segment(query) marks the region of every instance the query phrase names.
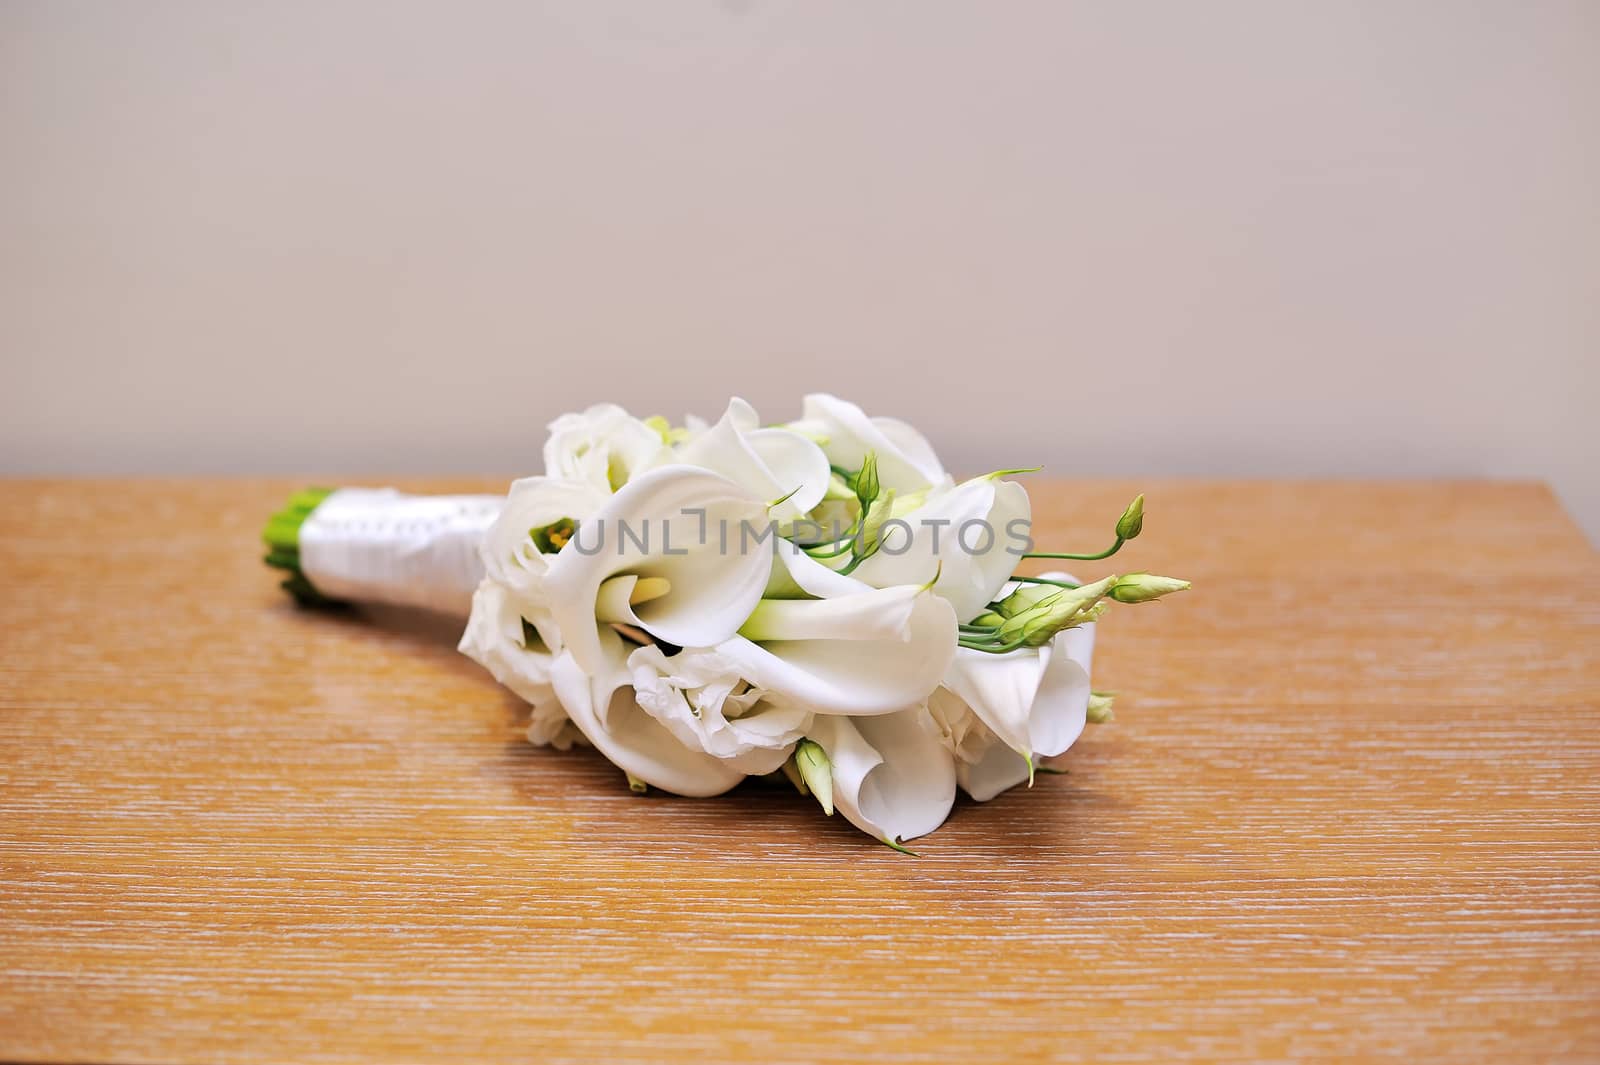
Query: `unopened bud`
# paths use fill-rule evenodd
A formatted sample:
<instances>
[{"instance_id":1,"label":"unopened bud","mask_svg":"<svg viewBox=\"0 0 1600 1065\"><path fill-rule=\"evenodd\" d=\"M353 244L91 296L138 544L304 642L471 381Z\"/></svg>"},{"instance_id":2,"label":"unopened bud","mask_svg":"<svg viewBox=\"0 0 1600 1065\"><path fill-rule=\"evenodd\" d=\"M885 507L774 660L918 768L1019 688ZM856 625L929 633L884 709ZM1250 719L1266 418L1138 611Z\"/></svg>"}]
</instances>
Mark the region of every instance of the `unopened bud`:
<instances>
[{"instance_id":1,"label":"unopened bud","mask_svg":"<svg viewBox=\"0 0 1600 1065\"><path fill-rule=\"evenodd\" d=\"M1096 724L1106 723L1113 719L1113 713L1114 693L1094 691L1090 695L1088 702L1086 714L1088 722Z\"/></svg>"},{"instance_id":2,"label":"unopened bud","mask_svg":"<svg viewBox=\"0 0 1600 1065\"><path fill-rule=\"evenodd\" d=\"M1062 630L1079 625L1099 615L1093 610L1117 578L1110 577L1075 589L1062 588L1047 594L1033 605L1012 616L1000 627L997 638L1003 645L1020 641L1029 646L1042 646Z\"/></svg>"},{"instance_id":3,"label":"unopened bud","mask_svg":"<svg viewBox=\"0 0 1600 1065\"><path fill-rule=\"evenodd\" d=\"M864 458L862 466L855 480L855 494L864 512L878 496L881 488L875 452L868 451Z\"/></svg>"},{"instance_id":4,"label":"unopened bud","mask_svg":"<svg viewBox=\"0 0 1600 1065\"><path fill-rule=\"evenodd\" d=\"M1118 577L1107 594L1117 602L1128 604L1152 601L1168 594L1185 590L1191 586L1189 581L1156 575L1137 573Z\"/></svg>"},{"instance_id":5,"label":"unopened bud","mask_svg":"<svg viewBox=\"0 0 1600 1065\"><path fill-rule=\"evenodd\" d=\"M1136 538L1140 533L1142 529L1145 496L1141 493L1129 504L1118 521L1116 527L1116 534L1118 538L1126 541Z\"/></svg>"},{"instance_id":6,"label":"unopened bud","mask_svg":"<svg viewBox=\"0 0 1600 1065\"><path fill-rule=\"evenodd\" d=\"M834 809L831 770L831 762L821 745L809 739L801 739L795 748L794 757L796 766L802 779L827 814L831 816Z\"/></svg>"}]
</instances>

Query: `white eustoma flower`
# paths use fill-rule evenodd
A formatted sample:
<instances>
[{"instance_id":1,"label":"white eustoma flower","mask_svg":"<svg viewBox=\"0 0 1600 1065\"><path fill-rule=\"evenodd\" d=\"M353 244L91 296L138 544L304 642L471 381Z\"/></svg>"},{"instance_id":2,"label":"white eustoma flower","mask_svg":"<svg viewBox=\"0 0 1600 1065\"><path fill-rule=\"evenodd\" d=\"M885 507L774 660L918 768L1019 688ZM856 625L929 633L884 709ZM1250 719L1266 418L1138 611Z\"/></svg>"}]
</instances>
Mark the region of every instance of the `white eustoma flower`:
<instances>
[{"instance_id":1,"label":"white eustoma flower","mask_svg":"<svg viewBox=\"0 0 1600 1065\"><path fill-rule=\"evenodd\" d=\"M782 701L804 705L821 714L858 715L888 714L925 699L942 680L953 658L957 642L956 618L949 604L923 587L903 586L883 589L867 589L826 599L762 599L735 636L714 648L745 679Z\"/></svg>"},{"instance_id":2,"label":"white eustoma flower","mask_svg":"<svg viewBox=\"0 0 1600 1065\"><path fill-rule=\"evenodd\" d=\"M613 624L627 624L659 640L682 647L711 647L733 636L759 600L771 571L771 541L758 543L745 535L748 529L763 531L768 525L767 503L717 473L682 465L668 465L638 476L617 492L591 518L578 524L571 541L550 561L541 586L565 645L581 669L597 674L605 668L599 636ZM648 597L637 593L648 586Z\"/></svg>"},{"instance_id":3,"label":"white eustoma flower","mask_svg":"<svg viewBox=\"0 0 1600 1065\"><path fill-rule=\"evenodd\" d=\"M628 664L639 705L666 728L685 746L718 757L746 774L761 775L779 770L813 719L808 707L775 701L760 689L749 685L728 660L713 651L686 650L669 657L658 646L641 646L629 655Z\"/></svg>"},{"instance_id":4,"label":"white eustoma flower","mask_svg":"<svg viewBox=\"0 0 1600 1065\"><path fill-rule=\"evenodd\" d=\"M881 485L903 495L945 485L950 480L932 447L923 435L905 422L888 417L869 417L859 406L831 395L819 393L804 397L801 418L788 426L818 441L831 464L850 470L860 469L867 452L875 453Z\"/></svg>"},{"instance_id":5,"label":"white eustoma flower","mask_svg":"<svg viewBox=\"0 0 1600 1065\"><path fill-rule=\"evenodd\" d=\"M603 492L613 492L641 473L671 461L671 452L657 431L616 404L597 404L580 413L564 414L551 423L544 450L545 472L547 477L581 481Z\"/></svg>"},{"instance_id":6,"label":"white eustoma flower","mask_svg":"<svg viewBox=\"0 0 1600 1065\"><path fill-rule=\"evenodd\" d=\"M474 592L470 618L457 649L487 669L496 681L530 704L531 714L528 736L532 743L568 749L579 736L556 697L551 674L559 645L546 642L558 636L546 617L519 605L506 588L486 578ZM524 619L529 612L545 623L542 627Z\"/></svg>"},{"instance_id":7,"label":"white eustoma flower","mask_svg":"<svg viewBox=\"0 0 1600 1065\"><path fill-rule=\"evenodd\" d=\"M485 534L478 550L489 578L537 602L543 602L541 583L552 557L544 554L534 536L535 531L565 523L558 538L564 543L575 525L592 517L610 498L610 494L585 481L538 476L519 479L512 484L501 512Z\"/></svg>"},{"instance_id":8,"label":"white eustoma flower","mask_svg":"<svg viewBox=\"0 0 1600 1065\"><path fill-rule=\"evenodd\" d=\"M961 622L980 614L1008 581L1026 544L1032 508L1026 491L1017 483L990 476L976 478L929 494L920 505L887 521L880 532L882 547L859 565L851 576L875 587L924 583L939 575L932 589L951 602Z\"/></svg>"},{"instance_id":9,"label":"white eustoma flower","mask_svg":"<svg viewBox=\"0 0 1600 1065\"><path fill-rule=\"evenodd\" d=\"M913 839L933 831L946 819L953 804L957 783L956 766L926 711L920 705L886 715L871 717L817 716L807 736L822 746L831 763L833 803L852 824L878 839L891 842Z\"/></svg>"},{"instance_id":10,"label":"white eustoma flower","mask_svg":"<svg viewBox=\"0 0 1600 1065\"><path fill-rule=\"evenodd\" d=\"M631 776L659 789L686 796L709 796L724 793L742 780L745 774L731 762L686 746L665 726L637 703L627 663L629 647L616 632L607 627L596 634L597 669L584 669L568 650L555 657L551 671L554 690L575 726L607 758Z\"/></svg>"},{"instance_id":11,"label":"white eustoma flower","mask_svg":"<svg viewBox=\"0 0 1600 1065\"><path fill-rule=\"evenodd\" d=\"M1062 631L1045 645L1000 655L960 648L941 687L929 700L930 713L945 735L946 745L958 758L961 784L976 800L984 801L1029 778L1029 762L1063 753L1080 737L1086 722L1095 626L1091 623ZM962 712L968 710L977 722L965 719Z\"/></svg>"},{"instance_id":12,"label":"white eustoma flower","mask_svg":"<svg viewBox=\"0 0 1600 1065\"><path fill-rule=\"evenodd\" d=\"M783 428L759 428L758 415L743 399L732 399L722 419L675 449L678 461L722 474L764 500L784 500L772 509L773 518L786 522L802 518L821 501L827 489L831 473L827 457L815 442L800 434Z\"/></svg>"}]
</instances>

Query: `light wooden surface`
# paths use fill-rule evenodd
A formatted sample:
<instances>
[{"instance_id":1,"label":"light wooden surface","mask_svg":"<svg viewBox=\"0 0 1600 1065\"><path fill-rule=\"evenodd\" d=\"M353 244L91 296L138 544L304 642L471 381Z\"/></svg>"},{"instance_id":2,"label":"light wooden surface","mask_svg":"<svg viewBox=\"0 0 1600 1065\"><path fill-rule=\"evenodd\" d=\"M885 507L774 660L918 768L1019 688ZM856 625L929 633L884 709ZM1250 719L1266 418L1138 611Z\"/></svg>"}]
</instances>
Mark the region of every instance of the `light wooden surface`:
<instances>
[{"instance_id":1,"label":"light wooden surface","mask_svg":"<svg viewBox=\"0 0 1600 1065\"><path fill-rule=\"evenodd\" d=\"M1118 564L1193 577L1196 590L1169 603L1114 612L1102 629L1095 684L1121 691L1116 723L1092 729L1064 761L1071 772L981 806L964 801L916 859L893 854L789 791L748 786L718 801L635 796L595 753L536 750L521 741L519 706L452 648L453 633L294 610L257 559L256 530L291 482L7 482L0 491L0 1058L30 1061L538 1060L548 1062L1219 1060L1593 1061L1600 1057L1600 566L1545 488L1527 484L1037 483L1040 537L1094 547L1134 489L1151 492L1146 532Z\"/></svg>"}]
</instances>

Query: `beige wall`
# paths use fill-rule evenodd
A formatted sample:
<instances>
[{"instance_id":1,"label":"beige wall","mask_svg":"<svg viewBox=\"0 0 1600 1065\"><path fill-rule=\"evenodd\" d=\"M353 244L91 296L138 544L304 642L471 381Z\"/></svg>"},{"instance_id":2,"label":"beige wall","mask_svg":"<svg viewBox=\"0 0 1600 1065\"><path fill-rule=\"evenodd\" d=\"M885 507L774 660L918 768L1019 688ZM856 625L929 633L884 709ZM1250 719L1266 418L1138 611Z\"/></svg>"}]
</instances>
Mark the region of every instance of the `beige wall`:
<instances>
[{"instance_id":1,"label":"beige wall","mask_svg":"<svg viewBox=\"0 0 1600 1065\"><path fill-rule=\"evenodd\" d=\"M397 471L534 470L544 421L560 410L611 397L643 412L715 411L730 391L781 417L801 390L828 388L925 425L960 468L1046 463L1053 472L1533 476L1550 479L1593 534L1600 530L1596 367L1600 357L1600 4L1588 2L1161 3L683 2L533 3L0 2L0 472Z\"/></svg>"}]
</instances>

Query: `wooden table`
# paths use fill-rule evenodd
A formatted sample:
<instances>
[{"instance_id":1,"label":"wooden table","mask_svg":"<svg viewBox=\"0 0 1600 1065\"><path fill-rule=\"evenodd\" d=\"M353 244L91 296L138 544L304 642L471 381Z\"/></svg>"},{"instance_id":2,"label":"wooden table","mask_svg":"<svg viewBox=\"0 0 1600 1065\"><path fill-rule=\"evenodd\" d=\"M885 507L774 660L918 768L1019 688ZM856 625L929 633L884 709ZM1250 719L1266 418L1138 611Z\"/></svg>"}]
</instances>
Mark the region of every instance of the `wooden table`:
<instances>
[{"instance_id":1,"label":"wooden table","mask_svg":"<svg viewBox=\"0 0 1600 1065\"><path fill-rule=\"evenodd\" d=\"M880 846L790 791L749 785L718 801L633 796L599 755L528 747L518 705L453 648L453 631L293 609L258 560L257 527L294 485L286 481L0 483L0 1059L63 1061L537 1060L547 1062L1214 1060L1593 1061L1600 1057L1600 565L1543 486L1499 483L1036 483L1039 527L1060 542L1093 546L1136 488L1151 493L1147 529L1118 565L1192 576L1196 590L1169 603L1116 611L1102 628L1095 682L1121 692L1115 723L1089 729L1059 775L985 805L964 802L913 859ZM490 489L504 482L450 482L414 489Z\"/></svg>"}]
</instances>

